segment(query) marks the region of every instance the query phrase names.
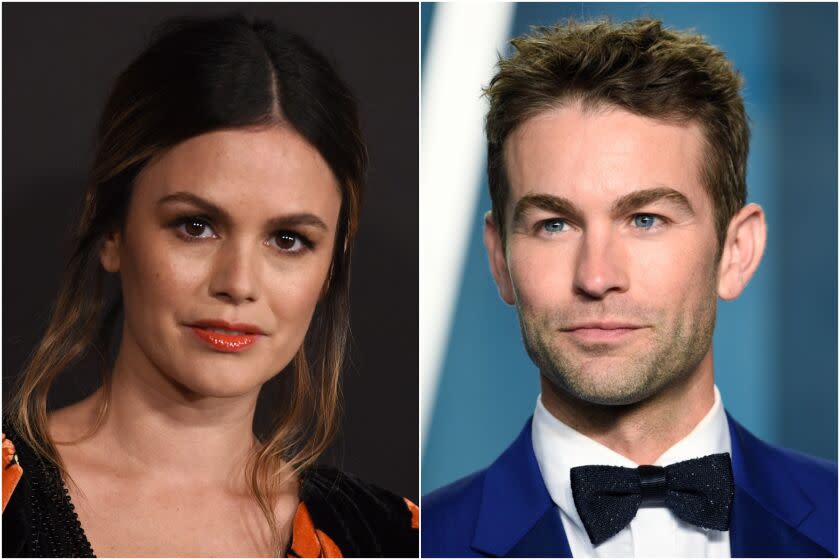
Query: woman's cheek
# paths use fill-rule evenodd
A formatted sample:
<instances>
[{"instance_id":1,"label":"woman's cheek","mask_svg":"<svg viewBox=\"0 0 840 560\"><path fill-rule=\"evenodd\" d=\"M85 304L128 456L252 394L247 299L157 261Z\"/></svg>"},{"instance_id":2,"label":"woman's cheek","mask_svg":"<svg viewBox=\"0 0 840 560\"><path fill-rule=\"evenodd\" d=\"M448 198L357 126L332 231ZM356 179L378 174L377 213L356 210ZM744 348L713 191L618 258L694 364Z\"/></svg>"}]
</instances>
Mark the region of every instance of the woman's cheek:
<instances>
[{"instance_id":1,"label":"woman's cheek","mask_svg":"<svg viewBox=\"0 0 840 560\"><path fill-rule=\"evenodd\" d=\"M308 315L312 314L320 296L323 283L326 277L326 271L318 262L318 266L301 267L297 270L288 269L280 273L276 272L268 283L267 296L271 301L276 315L284 316L288 319L295 319L309 321Z\"/></svg>"}]
</instances>

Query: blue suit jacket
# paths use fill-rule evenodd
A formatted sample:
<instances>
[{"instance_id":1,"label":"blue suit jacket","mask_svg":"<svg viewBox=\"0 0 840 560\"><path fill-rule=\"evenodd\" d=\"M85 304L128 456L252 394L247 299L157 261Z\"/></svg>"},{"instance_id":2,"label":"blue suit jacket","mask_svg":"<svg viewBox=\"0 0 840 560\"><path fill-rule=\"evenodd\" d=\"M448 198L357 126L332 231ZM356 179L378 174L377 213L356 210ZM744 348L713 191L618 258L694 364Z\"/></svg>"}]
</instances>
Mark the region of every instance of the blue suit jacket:
<instances>
[{"instance_id":1,"label":"blue suit jacket","mask_svg":"<svg viewBox=\"0 0 840 560\"><path fill-rule=\"evenodd\" d=\"M557 507L553 502L544 484L532 446L530 419L514 443L489 467L424 497L422 503L422 557L470 557L493 556L526 557L572 557ZM732 557L837 557L838 509L837 465L772 446L758 439L727 415L731 437L733 473L736 487L730 529L730 544Z\"/></svg>"}]
</instances>

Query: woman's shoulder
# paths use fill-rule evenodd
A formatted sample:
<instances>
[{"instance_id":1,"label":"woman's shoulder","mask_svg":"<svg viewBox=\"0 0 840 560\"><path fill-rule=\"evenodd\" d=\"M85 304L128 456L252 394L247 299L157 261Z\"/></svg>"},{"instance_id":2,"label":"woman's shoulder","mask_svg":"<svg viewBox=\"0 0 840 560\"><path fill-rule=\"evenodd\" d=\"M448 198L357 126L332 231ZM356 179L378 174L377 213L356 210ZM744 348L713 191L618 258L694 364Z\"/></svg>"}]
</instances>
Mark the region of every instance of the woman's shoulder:
<instances>
[{"instance_id":1,"label":"woman's shoulder","mask_svg":"<svg viewBox=\"0 0 840 560\"><path fill-rule=\"evenodd\" d=\"M37 456L24 439L20 437L10 423L4 417L2 440L3 455L2 488L2 514L3 522L2 539L4 555L15 557L32 555L31 545L33 528L33 493L42 489L46 478L42 463L37 460ZM25 471L22 465L26 465Z\"/></svg>"},{"instance_id":2,"label":"woman's shoulder","mask_svg":"<svg viewBox=\"0 0 840 560\"><path fill-rule=\"evenodd\" d=\"M318 547L324 556L365 557L417 557L419 514L417 506L407 499L334 468L324 467L315 467L305 470L301 477L301 506L296 516L291 553L301 556L311 556ZM307 539L306 533L311 533Z\"/></svg>"},{"instance_id":3,"label":"woman's shoulder","mask_svg":"<svg viewBox=\"0 0 840 560\"><path fill-rule=\"evenodd\" d=\"M4 556L19 557L29 556L42 557L77 556L93 556L90 546L82 531L57 467L40 456L4 417L3 424L3 484L2 539Z\"/></svg>"}]
</instances>

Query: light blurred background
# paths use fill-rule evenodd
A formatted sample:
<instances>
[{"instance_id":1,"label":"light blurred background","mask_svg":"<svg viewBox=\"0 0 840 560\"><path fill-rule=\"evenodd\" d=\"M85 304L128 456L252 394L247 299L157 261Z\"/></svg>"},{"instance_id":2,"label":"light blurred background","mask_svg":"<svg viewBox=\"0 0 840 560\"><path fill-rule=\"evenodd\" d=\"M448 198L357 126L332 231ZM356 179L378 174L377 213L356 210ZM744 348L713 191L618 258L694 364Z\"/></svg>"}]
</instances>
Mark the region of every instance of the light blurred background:
<instances>
[{"instance_id":1,"label":"light blurred background","mask_svg":"<svg viewBox=\"0 0 840 560\"><path fill-rule=\"evenodd\" d=\"M500 301L487 265L482 239L482 216L490 207L485 171L483 117L487 106L480 93L492 74L497 52L509 54L508 39L528 32L532 25L549 25L569 16L579 20L606 16L616 21L645 17L660 18L668 28L696 30L724 51L746 79L744 95L752 132L748 172L749 201L761 203L767 214L768 244L762 264L752 282L736 302L720 302L714 342L716 381L728 411L756 435L770 442L836 461L838 440L837 295L837 152L837 4L538 3L518 4L421 4L422 89L421 176L421 298L422 490L424 494L491 463L515 437L533 411L539 390L537 370L524 351L515 310Z\"/></svg>"}]
</instances>

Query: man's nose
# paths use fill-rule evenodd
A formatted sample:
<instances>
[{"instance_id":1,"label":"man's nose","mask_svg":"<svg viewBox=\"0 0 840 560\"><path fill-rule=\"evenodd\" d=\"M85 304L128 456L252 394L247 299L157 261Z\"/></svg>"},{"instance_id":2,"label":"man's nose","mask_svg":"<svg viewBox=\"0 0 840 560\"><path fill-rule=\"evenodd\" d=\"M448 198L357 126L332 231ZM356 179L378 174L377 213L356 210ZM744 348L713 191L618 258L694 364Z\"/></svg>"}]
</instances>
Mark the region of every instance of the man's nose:
<instances>
[{"instance_id":1,"label":"man's nose","mask_svg":"<svg viewBox=\"0 0 840 560\"><path fill-rule=\"evenodd\" d=\"M211 295L218 298L234 304L239 304L258 300L259 285L257 281L259 249L244 241L227 240L216 254L210 285Z\"/></svg>"},{"instance_id":2,"label":"man's nose","mask_svg":"<svg viewBox=\"0 0 840 560\"><path fill-rule=\"evenodd\" d=\"M576 292L589 298L602 299L610 292L625 292L629 286L629 280L627 266L627 255L625 249L615 233L605 228L596 230L584 232L578 254L574 278L574 288Z\"/></svg>"}]
</instances>

